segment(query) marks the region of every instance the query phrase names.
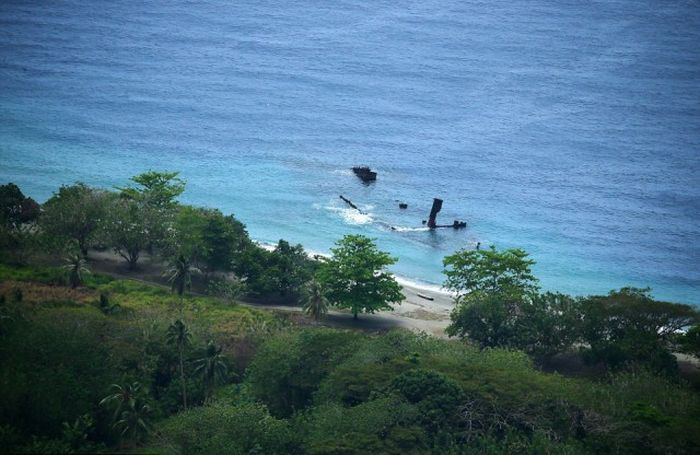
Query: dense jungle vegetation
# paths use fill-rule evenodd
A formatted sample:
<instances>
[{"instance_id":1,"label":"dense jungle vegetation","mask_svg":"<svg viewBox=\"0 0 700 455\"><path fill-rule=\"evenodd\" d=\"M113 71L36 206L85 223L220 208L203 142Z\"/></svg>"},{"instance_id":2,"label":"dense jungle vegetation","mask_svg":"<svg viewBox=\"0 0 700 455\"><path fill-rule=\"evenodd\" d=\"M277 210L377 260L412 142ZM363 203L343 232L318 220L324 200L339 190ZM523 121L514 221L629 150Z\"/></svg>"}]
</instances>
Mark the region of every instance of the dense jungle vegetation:
<instances>
[{"instance_id":1,"label":"dense jungle vegetation","mask_svg":"<svg viewBox=\"0 0 700 455\"><path fill-rule=\"evenodd\" d=\"M533 262L523 250L461 250L445 258L445 287L454 293L455 305L446 339L400 330L374 332L363 330L363 315L350 330L326 327L323 320L330 306L356 316L388 309L402 300L401 289L387 269L395 260L363 235L340 238L330 257L310 259L301 246L282 241L270 252L251 241L242 222L217 210L184 205L176 201L186 185L175 173L150 172L134 177L132 186L108 191L77 184L62 187L47 201L39 205L11 183L0 187L0 453L78 453L297 454L409 453L422 454L697 453L700 449L700 383L692 368L680 370L677 355L684 352L691 368L700 353L700 317L694 307L655 300L647 289L623 288L601 296L573 297L541 290L531 268ZM98 272L103 257L121 257L123 270L157 268L161 279L123 279L118 269ZM265 310L265 302L303 306L304 312Z\"/></svg>"}]
</instances>

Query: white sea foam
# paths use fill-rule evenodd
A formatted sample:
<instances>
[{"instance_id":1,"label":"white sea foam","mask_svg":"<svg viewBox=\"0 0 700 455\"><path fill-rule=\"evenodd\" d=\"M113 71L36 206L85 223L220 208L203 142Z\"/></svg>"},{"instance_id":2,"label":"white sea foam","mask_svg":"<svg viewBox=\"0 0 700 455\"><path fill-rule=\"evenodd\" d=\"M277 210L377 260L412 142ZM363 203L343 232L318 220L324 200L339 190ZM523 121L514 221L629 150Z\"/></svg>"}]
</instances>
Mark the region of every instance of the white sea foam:
<instances>
[{"instance_id":1,"label":"white sea foam","mask_svg":"<svg viewBox=\"0 0 700 455\"><path fill-rule=\"evenodd\" d=\"M374 220L372 214L364 211L360 212L354 209L350 208L346 208L331 206L325 206L326 209L339 214L343 219L346 223L356 225L362 225L370 223Z\"/></svg>"},{"instance_id":2,"label":"white sea foam","mask_svg":"<svg viewBox=\"0 0 700 455\"><path fill-rule=\"evenodd\" d=\"M397 231L398 232L423 232L431 230L427 227L409 227L393 226L393 230Z\"/></svg>"},{"instance_id":3,"label":"white sea foam","mask_svg":"<svg viewBox=\"0 0 700 455\"><path fill-rule=\"evenodd\" d=\"M396 281L403 286L410 287L419 290L429 291L446 295L450 295L450 292L448 291L440 285L422 282L397 275L395 275Z\"/></svg>"}]
</instances>

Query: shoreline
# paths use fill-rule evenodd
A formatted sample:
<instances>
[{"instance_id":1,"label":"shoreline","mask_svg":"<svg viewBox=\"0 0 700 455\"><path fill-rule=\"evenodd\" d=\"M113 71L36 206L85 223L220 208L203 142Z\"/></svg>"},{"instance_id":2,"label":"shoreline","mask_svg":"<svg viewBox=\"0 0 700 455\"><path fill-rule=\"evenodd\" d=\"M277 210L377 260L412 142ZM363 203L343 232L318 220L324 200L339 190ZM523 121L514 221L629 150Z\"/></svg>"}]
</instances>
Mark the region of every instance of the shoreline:
<instances>
[{"instance_id":1,"label":"shoreline","mask_svg":"<svg viewBox=\"0 0 700 455\"><path fill-rule=\"evenodd\" d=\"M372 315L376 324L381 324L383 319L390 318L404 327L416 331L423 331L439 337L445 337L444 330L450 322L450 314L454 306L452 294L439 285L418 283L410 279L394 274L395 279L402 287L404 299L400 304L394 306L393 310ZM254 241L259 246L269 251L274 249L275 245L266 242ZM317 256L328 257L329 255L304 249L310 258Z\"/></svg>"},{"instance_id":2,"label":"shoreline","mask_svg":"<svg viewBox=\"0 0 700 455\"><path fill-rule=\"evenodd\" d=\"M436 294L450 298L451 298L451 293L443 287L441 285L407 277L391 272L394 276L397 282L403 286L425 293ZM330 254L322 253L308 249L302 245L308 257L313 259L318 256L323 257L330 257ZM253 240L258 246L268 251L271 251L275 249L276 245L268 242Z\"/></svg>"}]
</instances>

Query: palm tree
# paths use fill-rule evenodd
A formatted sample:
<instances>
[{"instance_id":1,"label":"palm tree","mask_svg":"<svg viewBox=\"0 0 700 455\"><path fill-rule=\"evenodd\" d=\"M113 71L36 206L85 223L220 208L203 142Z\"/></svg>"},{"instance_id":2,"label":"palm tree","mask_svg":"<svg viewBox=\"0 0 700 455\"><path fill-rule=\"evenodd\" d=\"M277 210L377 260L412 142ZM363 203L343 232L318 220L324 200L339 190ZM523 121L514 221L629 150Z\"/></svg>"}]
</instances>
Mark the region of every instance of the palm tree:
<instances>
[{"instance_id":1,"label":"palm tree","mask_svg":"<svg viewBox=\"0 0 700 455\"><path fill-rule=\"evenodd\" d=\"M194 361L195 367L194 372L202 377L205 389L205 403L209 399L213 387L219 382L224 382L227 376L228 370L225 357L222 353L222 348L215 345L213 341L209 341L204 352L204 356Z\"/></svg>"},{"instance_id":2,"label":"palm tree","mask_svg":"<svg viewBox=\"0 0 700 455\"><path fill-rule=\"evenodd\" d=\"M185 349L190 346L191 335L188 328L182 321L178 319L168 327L166 337L166 343L177 347L179 358L179 364L181 380L181 386L183 398L183 404L185 411L187 408L187 401L186 382L184 370L184 359Z\"/></svg>"},{"instance_id":3,"label":"palm tree","mask_svg":"<svg viewBox=\"0 0 700 455\"><path fill-rule=\"evenodd\" d=\"M171 282L171 287L172 291L177 293L180 298L182 299L186 290L190 289L191 285L191 278L193 273L200 271L195 267L194 267L188 258L181 254L177 258L171 265L171 266L166 273L168 276L168 281Z\"/></svg>"},{"instance_id":4,"label":"palm tree","mask_svg":"<svg viewBox=\"0 0 700 455\"><path fill-rule=\"evenodd\" d=\"M150 432L150 426L148 420L152 410L149 404L140 399L136 399L121 413L120 420L114 423L114 428L120 430L121 437L127 437L133 441L139 441Z\"/></svg>"},{"instance_id":5,"label":"palm tree","mask_svg":"<svg viewBox=\"0 0 700 455\"><path fill-rule=\"evenodd\" d=\"M303 296L304 302L303 309L305 313L313 317L318 322L328 311L328 302L325 296L324 290L321 284L315 280L311 280L307 285Z\"/></svg>"},{"instance_id":6,"label":"palm tree","mask_svg":"<svg viewBox=\"0 0 700 455\"><path fill-rule=\"evenodd\" d=\"M137 397L140 392L141 386L139 382L132 382L134 383L122 385L114 384L111 385L112 393L100 401L99 406L105 406L107 405L116 407L113 417L114 422L123 410L129 407L134 407L136 402Z\"/></svg>"},{"instance_id":7,"label":"palm tree","mask_svg":"<svg viewBox=\"0 0 700 455\"><path fill-rule=\"evenodd\" d=\"M65 259L66 263L63 267L68 272L68 281L72 289L74 289L82 283L83 274L90 273L90 271L87 266L87 260L81 255L76 253L69 256Z\"/></svg>"}]
</instances>

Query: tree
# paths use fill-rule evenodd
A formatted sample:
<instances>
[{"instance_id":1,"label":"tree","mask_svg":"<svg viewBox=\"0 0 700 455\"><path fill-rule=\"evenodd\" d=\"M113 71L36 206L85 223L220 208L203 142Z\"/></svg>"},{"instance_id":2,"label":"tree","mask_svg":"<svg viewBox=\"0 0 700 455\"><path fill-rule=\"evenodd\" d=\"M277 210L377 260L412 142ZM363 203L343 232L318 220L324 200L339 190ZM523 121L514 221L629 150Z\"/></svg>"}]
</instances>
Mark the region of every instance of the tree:
<instances>
[{"instance_id":1,"label":"tree","mask_svg":"<svg viewBox=\"0 0 700 455\"><path fill-rule=\"evenodd\" d=\"M120 431L120 436L125 437L134 442L139 442L150 433L150 426L149 421L152 410L150 405L146 401L139 397L132 402L122 411L119 420L115 421L114 428Z\"/></svg>"},{"instance_id":2,"label":"tree","mask_svg":"<svg viewBox=\"0 0 700 455\"><path fill-rule=\"evenodd\" d=\"M228 271L232 270L234 262L251 243L244 224L239 221L232 215L224 216L217 210L211 210L202 232L202 239L204 244L202 262L207 274L216 271Z\"/></svg>"},{"instance_id":3,"label":"tree","mask_svg":"<svg viewBox=\"0 0 700 455\"><path fill-rule=\"evenodd\" d=\"M299 294L304 284L312 278L313 274L313 265L300 244L293 246L284 240L279 240L278 244L272 253L272 263L267 272L272 275L277 290L281 296L295 296Z\"/></svg>"},{"instance_id":4,"label":"tree","mask_svg":"<svg viewBox=\"0 0 700 455\"><path fill-rule=\"evenodd\" d=\"M575 300L566 295L549 293L524 296L517 292L509 294L503 293L491 293L484 291L475 291L463 297L451 313L451 323L446 330L447 335L471 339L483 347L505 347L523 350L537 359L542 360L570 348L578 338L578 321Z\"/></svg>"},{"instance_id":5,"label":"tree","mask_svg":"<svg viewBox=\"0 0 700 455\"><path fill-rule=\"evenodd\" d=\"M306 286L303 298L304 302L303 309L306 314L313 317L318 322L328 311L328 301L324 293L324 291L320 283L316 280L311 280Z\"/></svg>"},{"instance_id":6,"label":"tree","mask_svg":"<svg viewBox=\"0 0 700 455\"><path fill-rule=\"evenodd\" d=\"M91 188L81 182L70 186L62 186L43 206L43 212L41 218L41 226L45 234L56 243L65 244L66 240L76 242L83 256L87 257L88 250L97 238L99 229L104 222L107 211L107 204L108 196L106 192Z\"/></svg>"},{"instance_id":7,"label":"tree","mask_svg":"<svg viewBox=\"0 0 700 455\"><path fill-rule=\"evenodd\" d=\"M218 210L194 207L185 205L178 207L170 230L164 243L164 255L171 257L184 256L204 271L207 282L210 273L217 271L232 271L234 261L251 242L243 224L231 216L225 216Z\"/></svg>"},{"instance_id":8,"label":"tree","mask_svg":"<svg viewBox=\"0 0 700 455\"><path fill-rule=\"evenodd\" d=\"M79 254L73 254L66 258L66 262L63 268L67 271L69 285L74 289L82 283L83 275L91 272L87 266L87 262L84 257Z\"/></svg>"},{"instance_id":9,"label":"tree","mask_svg":"<svg viewBox=\"0 0 700 455\"><path fill-rule=\"evenodd\" d=\"M37 237L34 223L40 215L40 206L32 198L26 197L16 185L12 183L0 186L0 255L4 256L5 253L11 253L10 258L17 263L24 263Z\"/></svg>"},{"instance_id":10,"label":"tree","mask_svg":"<svg viewBox=\"0 0 700 455\"><path fill-rule=\"evenodd\" d=\"M336 243L336 248L331 249L332 257L323 260L317 274L318 281L326 290L326 295L329 301L340 308L350 308L356 320L360 312L373 313L377 311L392 309L391 303L400 303L404 298L399 285L392 274L386 271L386 267L397 262L388 253L378 250L372 240L362 235L347 235Z\"/></svg>"},{"instance_id":11,"label":"tree","mask_svg":"<svg viewBox=\"0 0 700 455\"><path fill-rule=\"evenodd\" d=\"M191 285L191 278L193 273L198 271L198 269L192 265L190 260L183 255L180 255L175 259L166 273L168 277L168 280L171 284L172 291L177 293L181 300L182 300L186 290L190 289Z\"/></svg>"},{"instance_id":12,"label":"tree","mask_svg":"<svg viewBox=\"0 0 700 455\"><path fill-rule=\"evenodd\" d=\"M133 200L118 198L112 201L105 230L110 244L118 255L125 259L130 269L135 269L141 254L151 243L151 236L152 232L149 228L149 221L157 214L151 210L147 210L144 206Z\"/></svg>"},{"instance_id":13,"label":"tree","mask_svg":"<svg viewBox=\"0 0 700 455\"><path fill-rule=\"evenodd\" d=\"M245 246L241 252L236 254L233 266L235 273L239 276L245 278L248 290L253 294L260 295L269 295L276 294L281 297L297 299L305 283L312 278L318 266L318 262L308 257L301 245L291 246L286 240L280 240L273 251L268 251L252 243Z\"/></svg>"},{"instance_id":14,"label":"tree","mask_svg":"<svg viewBox=\"0 0 700 455\"><path fill-rule=\"evenodd\" d=\"M675 359L669 350L677 333L700 322L700 315L695 307L653 300L648 289L624 288L618 291L612 291L606 296L590 296L580 301L582 341L590 347L585 350L590 360L599 361L611 368L617 368L629 363L644 363L656 371L673 373L677 367Z\"/></svg>"},{"instance_id":15,"label":"tree","mask_svg":"<svg viewBox=\"0 0 700 455\"><path fill-rule=\"evenodd\" d=\"M130 407L135 407L137 398L141 392L141 384L135 380L135 382L122 385L118 384L111 384L112 393L101 400L99 404L101 406L108 406L114 408L113 420L115 423L123 411Z\"/></svg>"},{"instance_id":16,"label":"tree","mask_svg":"<svg viewBox=\"0 0 700 455\"><path fill-rule=\"evenodd\" d=\"M228 369L225 356L222 353L222 348L215 345L213 341L209 341L205 349L203 356L194 361L194 373L200 375L204 383L205 395L205 402L209 400L214 386L218 383L223 383L226 379L228 373Z\"/></svg>"},{"instance_id":17,"label":"tree","mask_svg":"<svg viewBox=\"0 0 700 455\"><path fill-rule=\"evenodd\" d=\"M191 335L188 328L182 321L178 319L168 327L166 337L166 343L176 347L179 359L179 366L181 381L181 388L183 399L183 406L186 411L187 408L187 398L186 381L184 369L184 360L185 350L190 346L191 340Z\"/></svg>"},{"instance_id":18,"label":"tree","mask_svg":"<svg viewBox=\"0 0 700 455\"><path fill-rule=\"evenodd\" d=\"M456 294L455 301L459 302L468 292L482 291L489 293L504 293L511 294L515 292L523 294L534 293L537 289L537 280L530 270L535 261L528 259L528 253L520 249L510 249L503 251L497 251L494 245L486 250L461 250L444 258L443 263L445 268L443 272L447 278L444 284L445 288L452 291Z\"/></svg>"},{"instance_id":19,"label":"tree","mask_svg":"<svg viewBox=\"0 0 700 455\"><path fill-rule=\"evenodd\" d=\"M9 228L17 228L19 225L35 221L39 217L40 211L40 206L31 198L27 197L23 194L18 186L12 183L9 183L4 185L0 185L0 224Z\"/></svg>"},{"instance_id":20,"label":"tree","mask_svg":"<svg viewBox=\"0 0 700 455\"><path fill-rule=\"evenodd\" d=\"M683 352L694 356L700 358L700 325L695 325L689 329L684 333L680 336L678 341L680 350Z\"/></svg>"},{"instance_id":21,"label":"tree","mask_svg":"<svg viewBox=\"0 0 700 455\"><path fill-rule=\"evenodd\" d=\"M189 259L193 263L197 263L198 259L204 256L206 251L207 246L204 241L203 232L208 220L208 216L209 210L190 206L180 206L175 213L171 229L164 243L164 256L178 259L176 258L183 256Z\"/></svg>"},{"instance_id":22,"label":"tree","mask_svg":"<svg viewBox=\"0 0 700 455\"><path fill-rule=\"evenodd\" d=\"M134 186L118 188L120 198L131 202L136 206L141 217L140 224L146 229L146 249L152 253L154 249L162 247L168 249L168 241L173 230L174 217L176 216L177 206L176 198L185 190L185 182L177 177L178 172L163 172L150 171L133 177L130 180L138 185Z\"/></svg>"},{"instance_id":23,"label":"tree","mask_svg":"<svg viewBox=\"0 0 700 455\"><path fill-rule=\"evenodd\" d=\"M136 200L157 208L166 208L171 206L175 203L175 199L184 192L186 184L184 180L178 178L179 172L165 172L149 171L133 177L130 180L138 185L137 186L118 188L125 197Z\"/></svg>"}]
</instances>

